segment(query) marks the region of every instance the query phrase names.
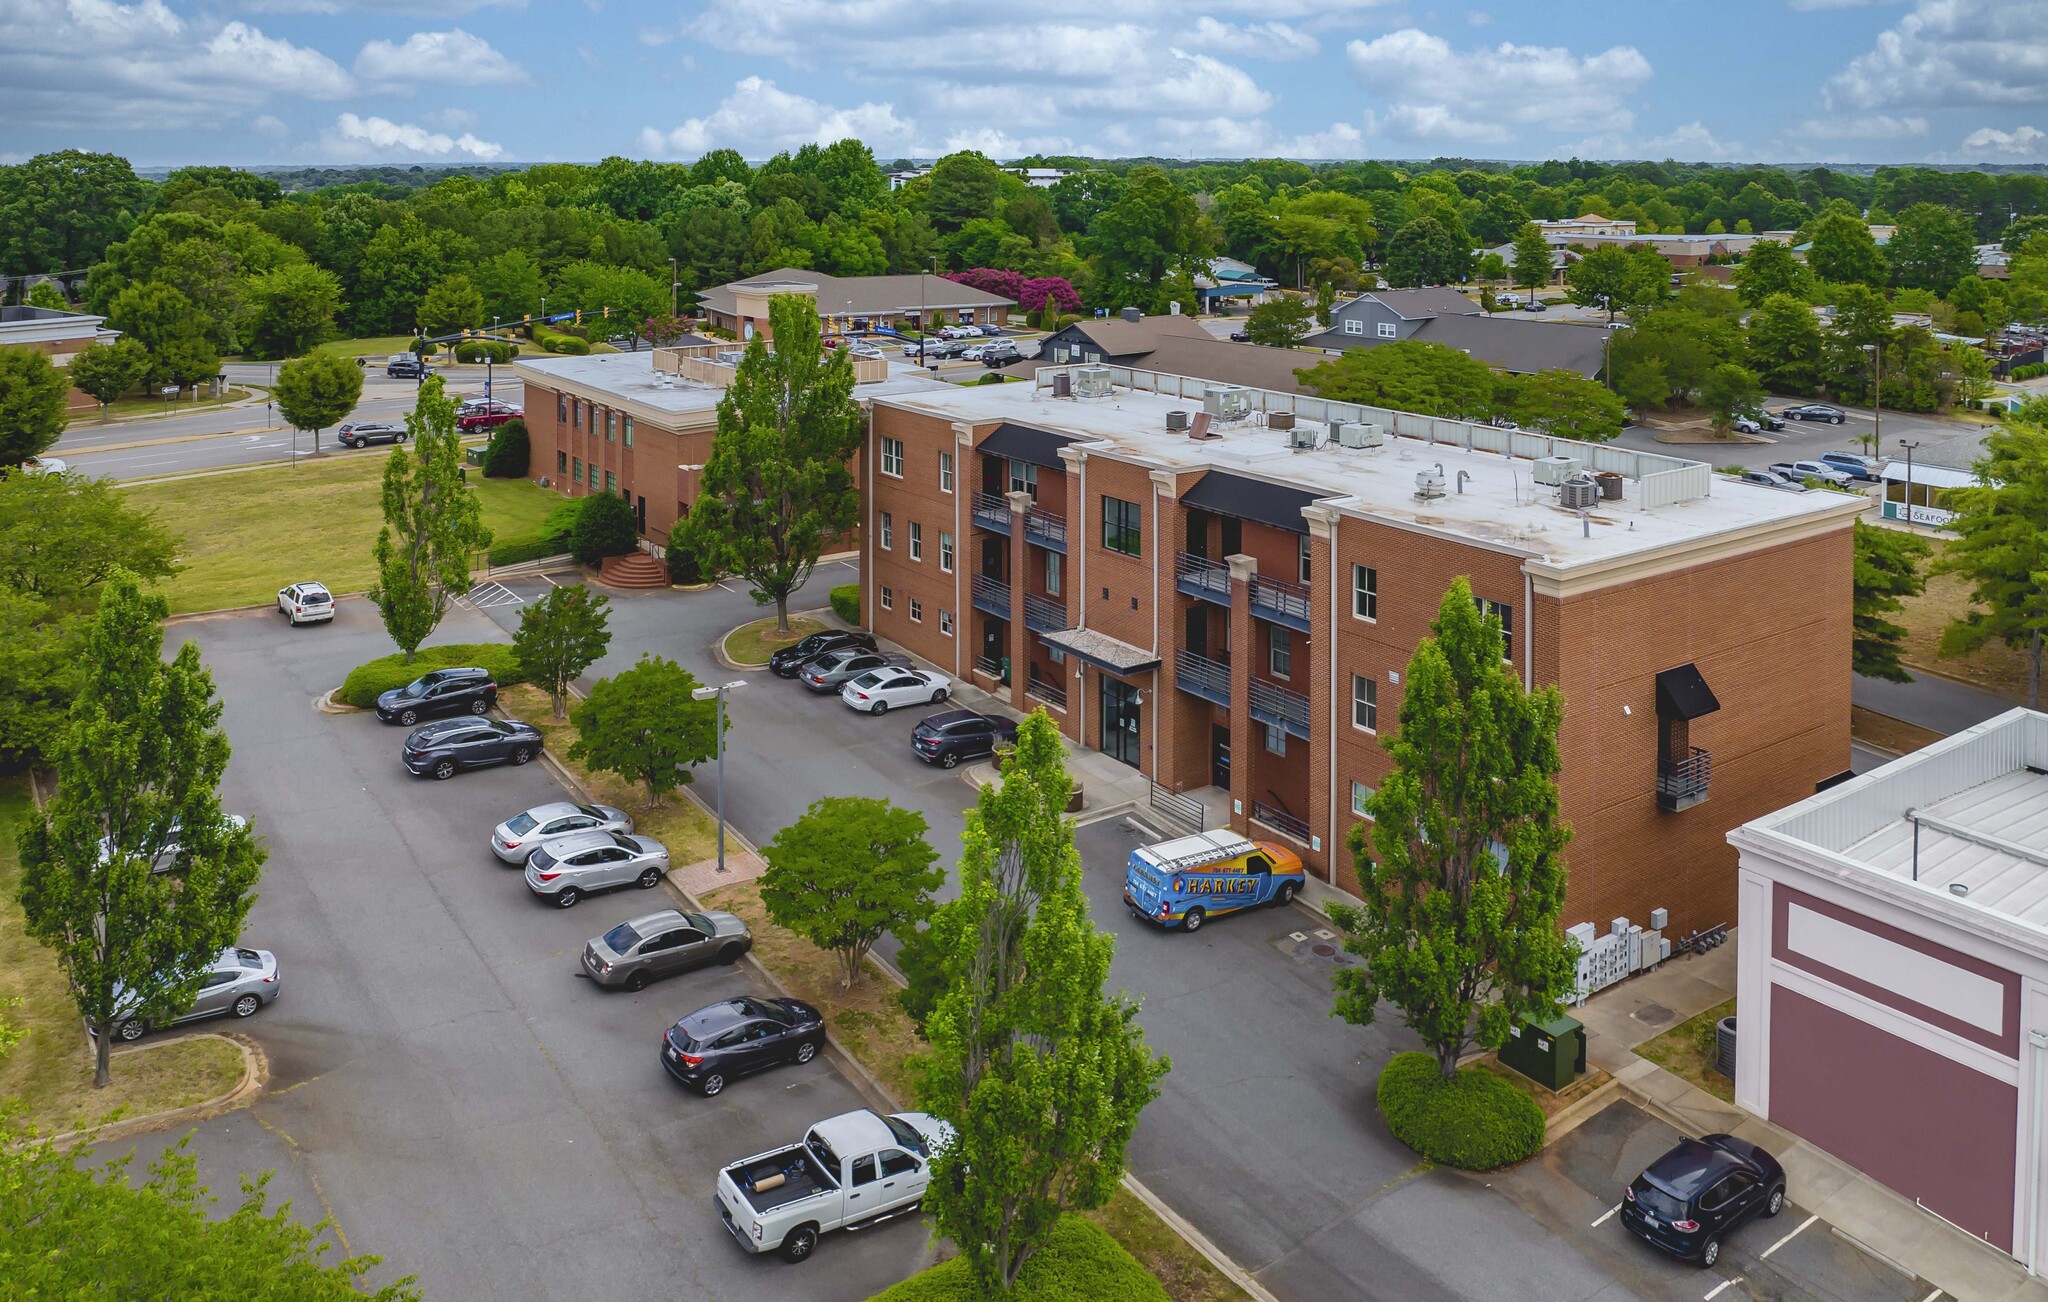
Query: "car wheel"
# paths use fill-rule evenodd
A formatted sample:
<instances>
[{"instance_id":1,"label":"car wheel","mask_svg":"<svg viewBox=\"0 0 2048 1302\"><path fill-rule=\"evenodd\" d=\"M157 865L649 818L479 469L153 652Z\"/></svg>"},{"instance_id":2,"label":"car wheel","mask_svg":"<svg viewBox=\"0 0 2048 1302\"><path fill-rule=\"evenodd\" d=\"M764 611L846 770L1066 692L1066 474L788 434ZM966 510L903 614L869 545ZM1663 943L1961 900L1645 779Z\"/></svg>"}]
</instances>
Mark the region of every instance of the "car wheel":
<instances>
[{"instance_id":1,"label":"car wheel","mask_svg":"<svg viewBox=\"0 0 2048 1302\"><path fill-rule=\"evenodd\" d=\"M731 945L724 948L718 956L718 962L728 965L736 964L745 953L745 946Z\"/></svg>"},{"instance_id":2,"label":"car wheel","mask_svg":"<svg viewBox=\"0 0 2048 1302\"><path fill-rule=\"evenodd\" d=\"M780 1249L780 1255L789 1263L799 1263L807 1259L815 1247L817 1240L817 1230L810 1226L803 1226L791 1232L784 1240Z\"/></svg>"},{"instance_id":3,"label":"car wheel","mask_svg":"<svg viewBox=\"0 0 2048 1302\"><path fill-rule=\"evenodd\" d=\"M944 688L939 688L932 694L931 701L934 705L946 701L948 694L948 689Z\"/></svg>"},{"instance_id":4,"label":"car wheel","mask_svg":"<svg viewBox=\"0 0 2048 1302\"><path fill-rule=\"evenodd\" d=\"M487 713L490 707L488 702L480 698L473 702L470 708L472 714L481 716Z\"/></svg>"},{"instance_id":5,"label":"car wheel","mask_svg":"<svg viewBox=\"0 0 2048 1302\"><path fill-rule=\"evenodd\" d=\"M725 1085L724 1077L720 1074L714 1073L704 1078L700 1086L700 1092L706 1097L711 1097L721 1093Z\"/></svg>"},{"instance_id":6,"label":"car wheel","mask_svg":"<svg viewBox=\"0 0 2048 1302\"><path fill-rule=\"evenodd\" d=\"M648 976L643 968L632 973L623 985L628 992L637 992L643 990L648 983Z\"/></svg>"},{"instance_id":7,"label":"car wheel","mask_svg":"<svg viewBox=\"0 0 2048 1302\"><path fill-rule=\"evenodd\" d=\"M878 700L871 709L871 713L878 716L886 713L889 707L887 702Z\"/></svg>"},{"instance_id":8,"label":"car wheel","mask_svg":"<svg viewBox=\"0 0 2048 1302\"><path fill-rule=\"evenodd\" d=\"M1840 416L1832 418L1832 423L1839 425L1843 424L1845 418Z\"/></svg>"},{"instance_id":9,"label":"car wheel","mask_svg":"<svg viewBox=\"0 0 2048 1302\"><path fill-rule=\"evenodd\" d=\"M567 887L558 892L554 898L554 903L558 908L567 909L573 907L580 899L581 895L579 889L572 887Z\"/></svg>"},{"instance_id":10,"label":"car wheel","mask_svg":"<svg viewBox=\"0 0 2048 1302\"><path fill-rule=\"evenodd\" d=\"M1199 907L1193 907L1188 909L1183 918L1183 929L1187 932L1192 933L1200 930L1205 919L1205 911Z\"/></svg>"},{"instance_id":11,"label":"car wheel","mask_svg":"<svg viewBox=\"0 0 2048 1302\"><path fill-rule=\"evenodd\" d=\"M1299 888L1297 883L1290 881L1282 884L1276 896L1275 905L1283 908L1291 905L1297 893Z\"/></svg>"},{"instance_id":12,"label":"car wheel","mask_svg":"<svg viewBox=\"0 0 2048 1302\"><path fill-rule=\"evenodd\" d=\"M437 780L447 780L452 778L458 770L452 760L444 759L435 764L432 769L432 776Z\"/></svg>"},{"instance_id":13,"label":"car wheel","mask_svg":"<svg viewBox=\"0 0 2048 1302\"><path fill-rule=\"evenodd\" d=\"M947 751L940 757L939 762L942 767L949 770L955 768L959 761L959 756L954 751Z\"/></svg>"},{"instance_id":14,"label":"car wheel","mask_svg":"<svg viewBox=\"0 0 2048 1302\"><path fill-rule=\"evenodd\" d=\"M1768 1218L1778 1216L1783 1210L1786 1196L1784 1187L1780 1185L1772 1190L1767 1201L1763 1215Z\"/></svg>"},{"instance_id":15,"label":"car wheel","mask_svg":"<svg viewBox=\"0 0 2048 1302\"><path fill-rule=\"evenodd\" d=\"M508 758L514 766L522 766L530 762L533 757L533 752L530 747L522 746L514 749Z\"/></svg>"},{"instance_id":16,"label":"car wheel","mask_svg":"<svg viewBox=\"0 0 2048 1302\"><path fill-rule=\"evenodd\" d=\"M118 1038L124 1042L132 1042L142 1037L148 1031L145 1023L139 1020L129 1020L120 1024L116 1031Z\"/></svg>"},{"instance_id":17,"label":"car wheel","mask_svg":"<svg viewBox=\"0 0 2048 1302\"><path fill-rule=\"evenodd\" d=\"M818 1046L816 1041L805 1041L798 1047L795 1057L795 1061L800 1064L808 1063L816 1054Z\"/></svg>"},{"instance_id":18,"label":"car wheel","mask_svg":"<svg viewBox=\"0 0 2048 1302\"><path fill-rule=\"evenodd\" d=\"M655 888L660 882L663 874L655 867L648 867L638 876L637 885L640 889L646 890Z\"/></svg>"},{"instance_id":19,"label":"car wheel","mask_svg":"<svg viewBox=\"0 0 2048 1302\"><path fill-rule=\"evenodd\" d=\"M399 714L397 721L403 726L412 726L417 723L419 717L417 709L406 709Z\"/></svg>"},{"instance_id":20,"label":"car wheel","mask_svg":"<svg viewBox=\"0 0 2048 1302\"><path fill-rule=\"evenodd\" d=\"M246 1018L253 1015L260 1007L262 1002L256 994L248 993L238 998L232 1006L233 1015L238 1018Z\"/></svg>"},{"instance_id":21,"label":"car wheel","mask_svg":"<svg viewBox=\"0 0 2048 1302\"><path fill-rule=\"evenodd\" d=\"M1720 1245L1717 1237L1710 1236L1702 1246L1697 1264L1703 1268L1710 1268L1715 1265L1719 1258Z\"/></svg>"}]
</instances>

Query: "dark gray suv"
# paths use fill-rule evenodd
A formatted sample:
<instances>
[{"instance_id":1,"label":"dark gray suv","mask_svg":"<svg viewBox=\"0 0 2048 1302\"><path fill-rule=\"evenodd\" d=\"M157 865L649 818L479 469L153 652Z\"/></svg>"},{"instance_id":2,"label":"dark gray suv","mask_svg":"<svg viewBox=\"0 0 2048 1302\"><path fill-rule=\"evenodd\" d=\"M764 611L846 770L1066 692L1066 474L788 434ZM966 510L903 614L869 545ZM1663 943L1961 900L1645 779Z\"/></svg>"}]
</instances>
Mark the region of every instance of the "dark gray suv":
<instances>
[{"instance_id":1,"label":"dark gray suv","mask_svg":"<svg viewBox=\"0 0 2048 1302\"><path fill-rule=\"evenodd\" d=\"M376 712L382 722L411 726L424 719L462 713L484 715L496 703L497 687L486 669L472 667L433 670L406 686L382 693L377 699Z\"/></svg>"}]
</instances>

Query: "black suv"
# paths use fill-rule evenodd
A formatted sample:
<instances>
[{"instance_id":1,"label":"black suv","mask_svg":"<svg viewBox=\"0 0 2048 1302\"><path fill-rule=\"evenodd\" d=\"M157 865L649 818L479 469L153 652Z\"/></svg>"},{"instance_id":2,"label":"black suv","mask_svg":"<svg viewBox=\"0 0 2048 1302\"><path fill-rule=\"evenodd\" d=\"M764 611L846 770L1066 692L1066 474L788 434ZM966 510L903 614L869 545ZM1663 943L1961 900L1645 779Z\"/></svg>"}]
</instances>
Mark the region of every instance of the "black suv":
<instances>
[{"instance_id":1,"label":"black suv","mask_svg":"<svg viewBox=\"0 0 2048 1302\"><path fill-rule=\"evenodd\" d=\"M393 354L387 359L386 370L387 378L422 378L424 374L424 366L419 356L410 352Z\"/></svg>"},{"instance_id":2,"label":"black suv","mask_svg":"<svg viewBox=\"0 0 2048 1302\"><path fill-rule=\"evenodd\" d=\"M539 754L544 741L539 731L531 725L518 720L456 719L427 724L416 729L405 740L402 759L408 770L416 775L430 775L439 780L452 778L458 770L507 763L523 766Z\"/></svg>"},{"instance_id":3,"label":"black suv","mask_svg":"<svg viewBox=\"0 0 2048 1302\"><path fill-rule=\"evenodd\" d=\"M1717 1262L1724 1237L1755 1216L1774 1217L1783 1210L1786 1197L1785 1173L1778 1161L1760 1147L1726 1134L1710 1134L1698 1140L1686 1138L1646 1168L1625 1190L1620 1218L1627 1229L1665 1252L1709 1268Z\"/></svg>"},{"instance_id":4,"label":"black suv","mask_svg":"<svg viewBox=\"0 0 2048 1302\"><path fill-rule=\"evenodd\" d=\"M810 634L793 645L774 652L768 663L771 672L779 677L794 678L805 663L829 652L847 649L875 650L878 643L872 634L856 630L829 630Z\"/></svg>"},{"instance_id":5,"label":"black suv","mask_svg":"<svg viewBox=\"0 0 2048 1302\"><path fill-rule=\"evenodd\" d=\"M403 443L408 436L404 426L385 422L362 422L341 425L338 432L338 439L343 445L353 448L361 448L373 443Z\"/></svg>"},{"instance_id":6,"label":"black suv","mask_svg":"<svg viewBox=\"0 0 2048 1302\"><path fill-rule=\"evenodd\" d=\"M997 745L1014 745L1017 735L1017 724L1008 718L984 715L971 710L955 709L928 715L917 724L912 735L913 749L920 759L951 770L962 760L992 754Z\"/></svg>"},{"instance_id":7,"label":"black suv","mask_svg":"<svg viewBox=\"0 0 2048 1302\"><path fill-rule=\"evenodd\" d=\"M382 693L377 699L376 711L381 721L410 726L425 718L457 713L484 715L495 703L498 689L486 669L472 667L436 669L405 686Z\"/></svg>"}]
</instances>

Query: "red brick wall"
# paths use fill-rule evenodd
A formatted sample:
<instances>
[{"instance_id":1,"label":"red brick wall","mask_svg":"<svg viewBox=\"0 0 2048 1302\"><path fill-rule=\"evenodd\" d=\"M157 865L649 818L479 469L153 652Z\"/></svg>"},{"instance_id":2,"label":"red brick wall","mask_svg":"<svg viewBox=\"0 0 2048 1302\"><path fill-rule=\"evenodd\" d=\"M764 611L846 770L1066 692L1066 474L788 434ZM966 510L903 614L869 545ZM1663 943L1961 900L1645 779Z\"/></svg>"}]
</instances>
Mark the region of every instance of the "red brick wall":
<instances>
[{"instance_id":1,"label":"red brick wall","mask_svg":"<svg viewBox=\"0 0 2048 1302\"><path fill-rule=\"evenodd\" d=\"M625 446L623 427L624 411L570 396L571 420L558 421L558 392L531 382L526 389L527 422L532 452L529 473L532 477L548 476L555 490L574 497L588 494L590 470L596 468L599 487L608 471L629 494L629 501L646 498L646 535L658 544L665 543L683 508L696 500L699 472L677 470L680 465L702 465L709 457L713 433L709 428L679 433L635 418L633 447ZM585 483L576 483L571 474L578 459L583 463ZM606 440L604 414L613 411L612 438ZM557 453L570 457L569 469L558 470Z\"/></svg>"},{"instance_id":2,"label":"red brick wall","mask_svg":"<svg viewBox=\"0 0 2048 1302\"><path fill-rule=\"evenodd\" d=\"M872 485L872 500L867 506L873 564L862 568L862 614L876 633L958 677L965 674L979 645L981 616L968 604L968 579L978 562L981 534L967 526L963 491L970 491L957 472L953 493L939 490L938 455L941 451L959 452L950 421L877 405L863 456L862 481ZM884 436L903 439L905 446L904 474L899 478L881 473L880 440ZM940 532L955 534L955 573L940 572ZM885 511L893 516L891 549L882 549L877 513ZM923 526L922 560L910 560L911 524ZM951 611L956 625L952 637L941 634L939 611ZM881 609L878 590L885 586L893 591L893 609ZM922 602L922 623L910 620L911 599Z\"/></svg>"}]
</instances>

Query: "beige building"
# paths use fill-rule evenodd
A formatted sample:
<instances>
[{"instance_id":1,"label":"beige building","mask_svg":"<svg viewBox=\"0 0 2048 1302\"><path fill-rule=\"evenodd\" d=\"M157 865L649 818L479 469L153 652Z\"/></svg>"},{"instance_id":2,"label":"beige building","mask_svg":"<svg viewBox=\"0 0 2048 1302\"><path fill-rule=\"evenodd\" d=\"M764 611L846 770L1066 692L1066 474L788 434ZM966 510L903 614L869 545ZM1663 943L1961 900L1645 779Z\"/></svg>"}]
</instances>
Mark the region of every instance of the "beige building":
<instances>
[{"instance_id":1,"label":"beige building","mask_svg":"<svg viewBox=\"0 0 2048 1302\"><path fill-rule=\"evenodd\" d=\"M813 299L827 335L914 327L956 325L1006 325L1015 302L935 275L899 275L836 277L813 271L785 268L704 291L699 309L710 326L730 331L741 341L770 334L769 299L778 294L795 294Z\"/></svg>"}]
</instances>

